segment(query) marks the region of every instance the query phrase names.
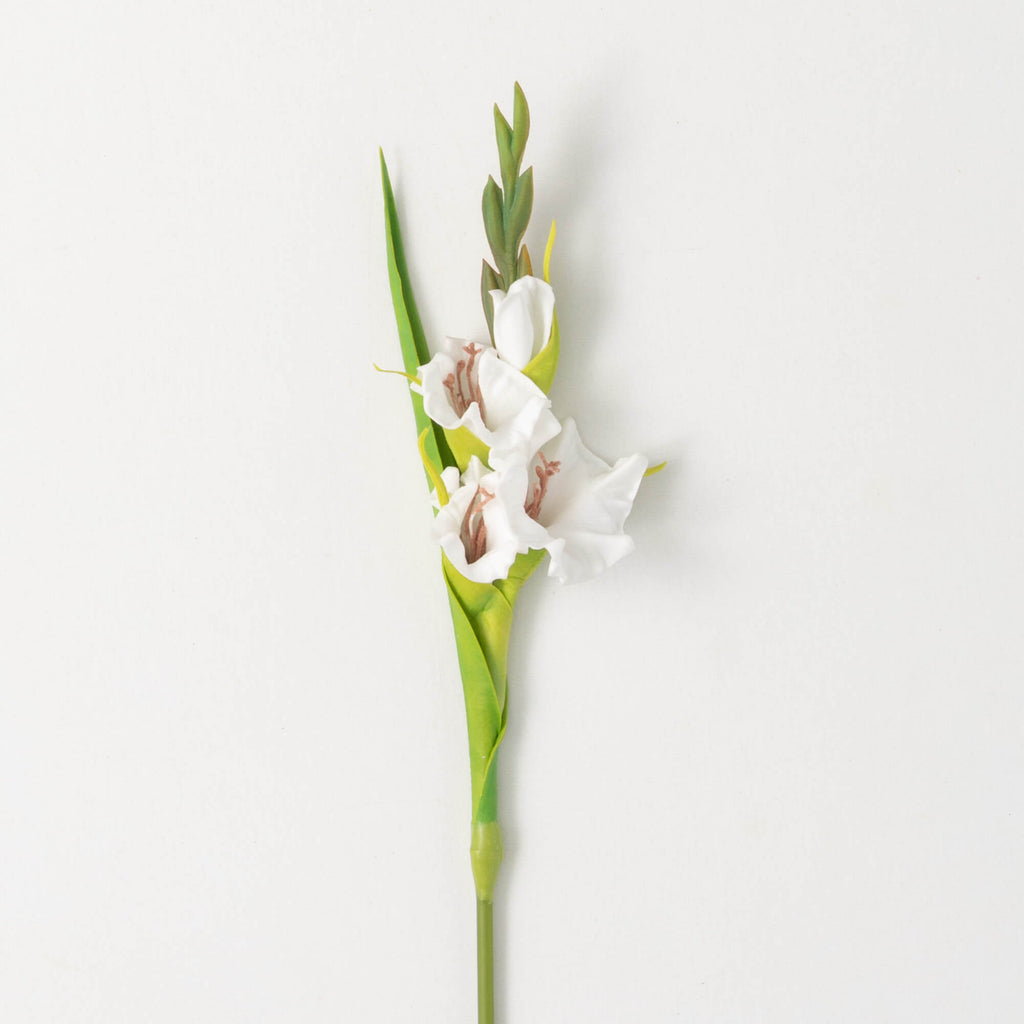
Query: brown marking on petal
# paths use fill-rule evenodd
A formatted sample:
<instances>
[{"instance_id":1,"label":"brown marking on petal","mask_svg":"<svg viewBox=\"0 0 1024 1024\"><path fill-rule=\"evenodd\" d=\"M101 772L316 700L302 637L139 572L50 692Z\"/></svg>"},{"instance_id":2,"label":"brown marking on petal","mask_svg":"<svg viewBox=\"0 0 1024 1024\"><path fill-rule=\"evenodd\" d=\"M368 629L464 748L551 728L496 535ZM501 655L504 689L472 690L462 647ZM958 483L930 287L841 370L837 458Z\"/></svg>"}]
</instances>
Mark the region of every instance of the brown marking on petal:
<instances>
[{"instance_id":1,"label":"brown marking on petal","mask_svg":"<svg viewBox=\"0 0 1024 1024\"><path fill-rule=\"evenodd\" d=\"M455 371L444 378L443 385L448 393L450 403L456 415L461 418L472 403L477 402L482 419L486 420L485 408L479 386L477 360L478 355L483 351L482 346L472 343L462 347L469 358L458 360L455 365Z\"/></svg>"},{"instance_id":2,"label":"brown marking on petal","mask_svg":"<svg viewBox=\"0 0 1024 1024\"><path fill-rule=\"evenodd\" d=\"M449 373L443 380L443 385L448 393L451 404L457 415L461 416L462 412L459 409L460 397L456 389L456 379L454 373Z\"/></svg>"},{"instance_id":3,"label":"brown marking on petal","mask_svg":"<svg viewBox=\"0 0 1024 1024\"><path fill-rule=\"evenodd\" d=\"M525 510L528 516L536 520L540 512L542 503L545 496L550 478L560 471L560 460L548 460L542 452L537 454L542 464L534 467L534 471L538 478L538 482L534 488L529 501L525 506Z\"/></svg>"},{"instance_id":4,"label":"brown marking on petal","mask_svg":"<svg viewBox=\"0 0 1024 1024\"><path fill-rule=\"evenodd\" d=\"M476 359L483 349L473 342L463 348L469 358L466 368L467 391L471 402L476 402L480 411L481 418L486 424L486 413L482 395L479 385L479 372L476 366Z\"/></svg>"},{"instance_id":5,"label":"brown marking on petal","mask_svg":"<svg viewBox=\"0 0 1024 1024\"><path fill-rule=\"evenodd\" d=\"M478 486L468 506L460 528L460 537L465 551L467 564L472 564L486 553L487 545L487 532L482 510L494 498L495 494Z\"/></svg>"},{"instance_id":6,"label":"brown marking on petal","mask_svg":"<svg viewBox=\"0 0 1024 1024\"><path fill-rule=\"evenodd\" d=\"M467 365L466 360L459 360L456 364L455 376L456 384L458 389L459 405L456 411L460 416L465 412L472 400L467 371Z\"/></svg>"}]
</instances>

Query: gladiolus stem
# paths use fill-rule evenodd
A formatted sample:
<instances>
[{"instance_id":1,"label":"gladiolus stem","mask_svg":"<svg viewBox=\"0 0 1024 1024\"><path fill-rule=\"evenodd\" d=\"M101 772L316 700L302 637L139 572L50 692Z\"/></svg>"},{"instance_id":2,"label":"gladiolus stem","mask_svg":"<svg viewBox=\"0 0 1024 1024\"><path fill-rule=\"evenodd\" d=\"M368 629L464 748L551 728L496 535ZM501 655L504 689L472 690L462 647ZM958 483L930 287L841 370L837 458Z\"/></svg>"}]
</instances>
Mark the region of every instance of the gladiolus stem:
<instances>
[{"instance_id":1,"label":"gladiolus stem","mask_svg":"<svg viewBox=\"0 0 1024 1024\"><path fill-rule=\"evenodd\" d=\"M494 1024L494 967L493 944L493 901L477 898L477 963L478 985L478 1014L479 1024Z\"/></svg>"}]
</instances>

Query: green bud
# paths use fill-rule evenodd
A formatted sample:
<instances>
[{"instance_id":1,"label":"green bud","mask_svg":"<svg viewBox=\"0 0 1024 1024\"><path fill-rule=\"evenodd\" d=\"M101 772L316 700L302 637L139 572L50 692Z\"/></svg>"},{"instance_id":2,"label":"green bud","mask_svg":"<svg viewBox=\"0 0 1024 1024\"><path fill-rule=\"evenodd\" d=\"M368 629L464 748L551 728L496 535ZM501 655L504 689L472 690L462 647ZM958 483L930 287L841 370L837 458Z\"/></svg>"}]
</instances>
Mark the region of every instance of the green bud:
<instances>
[{"instance_id":1,"label":"green bud","mask_svg":"<svg viewBox=\"0 0 1024 1024\"><path fill-rule=\"evenodd\" d=\"M521 86L516 81L514 91L514 104L512 141L511 146L517 169L521 164L525 151L530 125L528 106Z\"/></svg>"},{"instance_id":2,"label":"green bud","mask_svg":"<svg viewBox=\"0 0 1024 1024\"><path fill-rule=\"evenodd\" d=\"M518 173L519 163L514 157L512 147L513 133L511 128L496 104L494 110L495 128L501 175L503 188L507 191L512 187Z\"/></svg>"},{"instance_id":3,"label":"green bud","mask_svg":"<svg viewBox=\"0 0 1024 1024\"><path fill-rule=\"evenodd\" d=\"M502 198L501 190L490 175L483 191L482 208L486 237L498 267L504 270L505 235Z\"/></svg>"},{"instance_id":4,"label":"green bud","mask_svg":"<svg viewBox=\"0 0 1024 1024\"><path fill-rule=\"evenodd\" d=\"M481 275L481 297L489 332L493 342L493 300L489 292L496 289L505 290L504 284L497 272L483 259Z\"/></svg>"},{"instance_id":5,"label":"green bud","mask_svg":"<svg viewBox=\"0 0 1024 1024\"><path fill-rule=\"evenodd\" d=\"M505 240L514 258L519 244L525 233L532 213L533 199L533 174L531 166L518 179L511 205L506 218L505 229Z\"/></svg>"}]
</instances>

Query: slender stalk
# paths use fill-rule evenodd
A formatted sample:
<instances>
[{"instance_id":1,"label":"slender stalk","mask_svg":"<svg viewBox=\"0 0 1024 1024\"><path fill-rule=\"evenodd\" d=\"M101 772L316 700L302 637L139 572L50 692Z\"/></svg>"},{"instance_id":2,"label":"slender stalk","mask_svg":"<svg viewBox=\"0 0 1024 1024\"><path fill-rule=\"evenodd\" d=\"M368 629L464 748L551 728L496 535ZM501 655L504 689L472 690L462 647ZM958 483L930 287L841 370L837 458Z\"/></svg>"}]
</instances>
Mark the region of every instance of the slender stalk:
<instances>
[{"instance_id":1,"label":"slender stalk","mask_svg":"<svg viewBox=\"0 0 1024 1024\"><path fill-rule=\"evenodd\" d=\"M479 1024L494 1024L494 968L493 945L493 901L477 898L477 963L478 985L478 1014Z\"/></svg>"}]
</instances>

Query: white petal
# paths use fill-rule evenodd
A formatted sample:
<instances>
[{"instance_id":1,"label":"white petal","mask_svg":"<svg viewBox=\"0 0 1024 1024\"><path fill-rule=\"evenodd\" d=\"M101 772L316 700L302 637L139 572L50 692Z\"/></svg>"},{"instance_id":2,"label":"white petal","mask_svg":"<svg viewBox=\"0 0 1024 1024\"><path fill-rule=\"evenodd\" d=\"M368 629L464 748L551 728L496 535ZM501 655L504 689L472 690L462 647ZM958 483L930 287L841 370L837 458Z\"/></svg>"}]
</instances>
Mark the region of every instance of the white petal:
<instances>
[{"instance_id":1,"label":"white petal","mask_svg":"<svg viewBox=\"0 0 1024 1024\"><path fill-rule=\"evenodd\" d=\"M445 489L449 496L460 487L460 476L458 467L450 466L443 469L441 473L441 479ZM439 496L436 489L432 489L430 497L433 507L437 509L441 508Z\"/></svg>"},{"instance_id":2,"label":"white petal","mask_svg":"<svg viewBox=\"0 0 1024 1024\"><path fill-rule=\"evenodd\" d=\"M543 444L556 435L560 428L559 422L550 410L550 399L528 378L508 364L497 358L481 361L479 373L480 388L485 407L486 423L491 438L485 441L492 447L490 462L495 467L508 461L509 457L519 454L525 459L531 458Z\"/></svg>"},{"instance_id":3,"label":"white petal","mask_svg":"<svg viewBox=\"0 0 1024 1024\"><path fill-rule=\"evenodd\" d=\"M493 331L496 349L500 358L521 370L546 345L551 333L555 301L553 291L547 283L536 277L528 276L515 280L506 293L496 289L490 292L494 304Z\"/></svg>"},{"instance_id":4,"label":"white petal","mask_svg":"<svg viewBox=\"0 0 1024 1024\"><path fill-rule=\"evenodd\" d=\"M529 549L530 527L523 531L523 481L516 476L486 471L478 459L472 457L462 480L461 486L457 486L457 470L446 469L442 475L447 487L451 485L449 502L439 512L434 521L433 534L455 569L470 580L487 584L506 577L517 555ZM469 562L461 534L464 519L480 487L494 496L483 506L481 513L486 529L486 549L475 561Z\"/></svg>"},{"instance_id":5,"label":"white petal","mask_svg":"<svg viewBox=\"0 0 1024 1024\"><path fill-rule=\"evenodd\" d=\"M596 575L633 550L633 540L624 534L623 528L647 465L645 457L635 455L620 459L612 468L583 445L573 420L567 419L559 435L543 448L544 459L559 462L559 471L550 477L537 519L546 530L550 538L545 545L551 556L549 573L564 582L577 582Z\"/></svg>"},{"instance_id":6,"label":"white petal","mask_svg":"<svg viewBox=\"0 0 1024 1024\"><path fill-rule=\"evenodd\" d=\"M419 390L423 397L425 413L435 422L447 429L456 429L460 424L460 417L452 406L450 395L444 385L444 380L456 371L455 353L450 352L452 339L447 339L443 350L435 354L429 362L419 367L420 386Z\"/></svg>"},{"instance_id":7,"label":"white petal","mask_svg":"<svg viewBox=\"0 0 1024 1024\"><path fill-rule=\"evenodd\" d=\"M635 546L632 538L625 534L617 535L577 533L568 538L555 538L546 545L550 558L548 575L557 578L562 584L583 582L598 575L613 564L633 551Z\"/></svg>"},{"instance_id":8,"label":"white petal","mask_svg":"<svg viewBox=\"0 0 1024 1024\"><path fill-rule=\"evenodd\" d=\"M452 430L465 426L486 445L490 446L494 438L485 424L478 403L472 401L460 416L452 403L452 397L445 385L445 380L458 373L457 366L458 359L464 359L467 343L459 339L446 338L442 350L435 354L429 363L419 367L420 389L426 415L445 429ZM476 345L481 366L485 362L499 363L495 351L490 346Z\"/></svg>"},{"instance_id":9,"label":"white petal","mask_svg":"<svg viewBox=\"0 0 1024 1024\"><path fill-rule=\"evenodd\" d=\"M474 400L459 416L444 381L457 372L456 357L464 352L465 342L447 339L447 350L438 353L419 370L425 412L435 422L449 431L464 426L485 445L492 449L492 465L497 466L516 453L528 459L561 428L550 410L550 399L528 378L509 364L499 359L493 348L480 346L475 373L483 408Z\"/></svg>"}]
</instances>

